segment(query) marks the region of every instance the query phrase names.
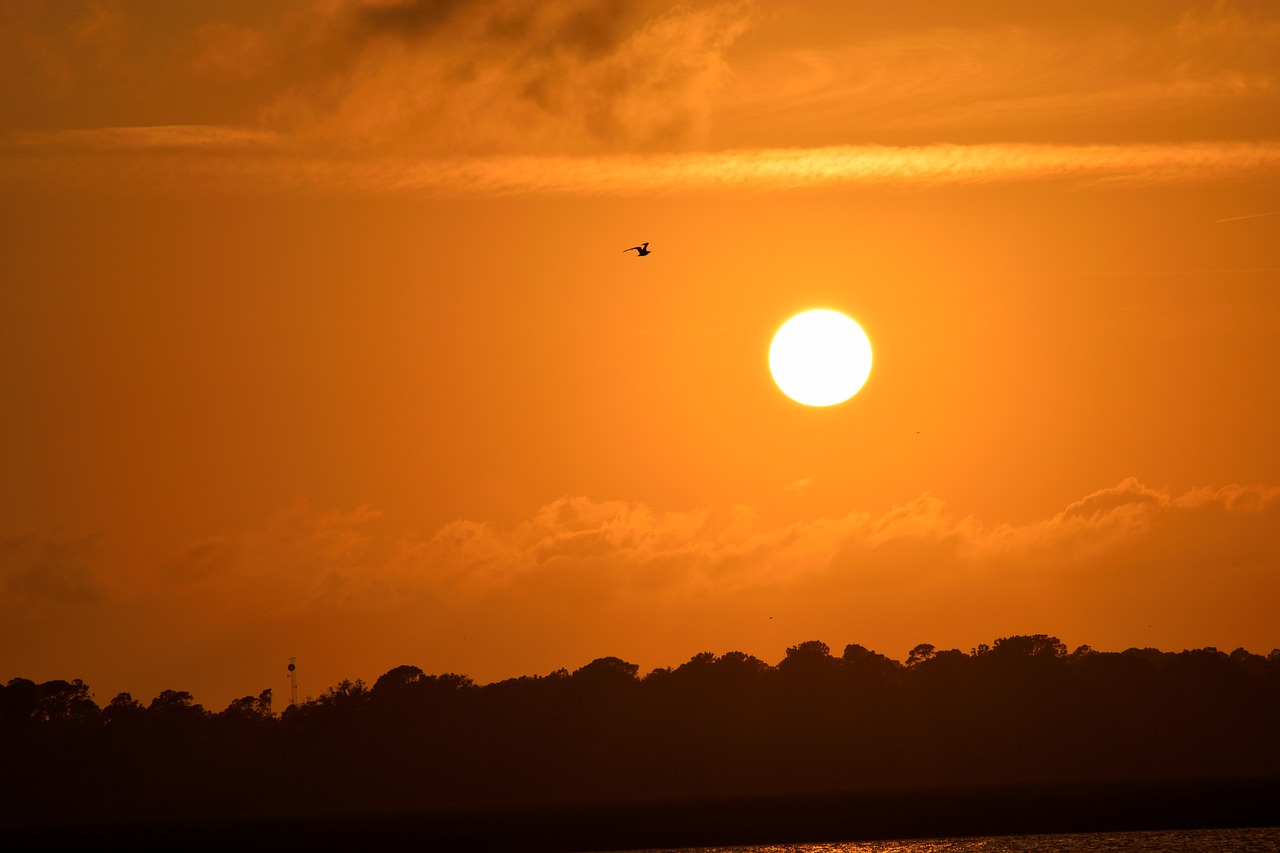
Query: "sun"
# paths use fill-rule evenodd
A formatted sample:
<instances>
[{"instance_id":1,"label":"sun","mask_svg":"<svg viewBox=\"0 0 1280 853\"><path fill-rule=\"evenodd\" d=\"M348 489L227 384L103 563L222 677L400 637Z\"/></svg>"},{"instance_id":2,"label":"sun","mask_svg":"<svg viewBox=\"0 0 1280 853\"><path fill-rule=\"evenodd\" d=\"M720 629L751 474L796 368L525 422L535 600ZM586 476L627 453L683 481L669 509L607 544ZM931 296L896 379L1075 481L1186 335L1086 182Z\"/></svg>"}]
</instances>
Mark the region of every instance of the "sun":
<instances>
[{"instance_id":1,"label":"sun","mask_svg":"<svg viewBox=\"0 0 1280 853\"><path fill-rule=\"evenodd\" d=\"M872 353L869 338L856 322L842 313L826 309L814 309L795 315L782 325L774 336L769 353L770 370L777 385L791 399L808 406L832 406L848 400L863 387L871 371Z\"/></svg>"}]
</instances>

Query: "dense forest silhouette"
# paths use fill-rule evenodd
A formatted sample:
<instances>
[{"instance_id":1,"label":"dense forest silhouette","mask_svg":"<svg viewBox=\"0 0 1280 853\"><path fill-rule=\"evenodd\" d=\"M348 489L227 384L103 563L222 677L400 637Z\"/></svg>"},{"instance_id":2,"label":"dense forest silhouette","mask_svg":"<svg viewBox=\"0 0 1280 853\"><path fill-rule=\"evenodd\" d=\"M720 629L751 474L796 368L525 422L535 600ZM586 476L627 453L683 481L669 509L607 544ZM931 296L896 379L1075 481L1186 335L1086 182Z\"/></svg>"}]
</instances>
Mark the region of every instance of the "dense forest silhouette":
<instances>
[{"instance_id":1,"label":"dense forest silhouette","mask_svg":"<svg viewBox=\"0 0 1280 853\"><path fill-rule=\"evenodd\" d=\"M854 644L837 657L819 640L793 645L775 666L742 652L699 654L678 666L640 674L637 665L606 656L579 668L479 685L466 676L399 665L370 684L347 680L277 714L270 690L235 700L219 713L206 710L187 691L165 690L145 705L123 692L101 707L83 681L10 679L0 692L0 819L5 825L292 814L387 813L399 810L811 796L1151 780L1274 779L1280 777L1280 649L1263 656L1244 651L1131 649L1121 652L1069 651L1056 637L1037 635L1003 637L966 653L919 644L903 663Z\"/></svg>"}]
</instances>

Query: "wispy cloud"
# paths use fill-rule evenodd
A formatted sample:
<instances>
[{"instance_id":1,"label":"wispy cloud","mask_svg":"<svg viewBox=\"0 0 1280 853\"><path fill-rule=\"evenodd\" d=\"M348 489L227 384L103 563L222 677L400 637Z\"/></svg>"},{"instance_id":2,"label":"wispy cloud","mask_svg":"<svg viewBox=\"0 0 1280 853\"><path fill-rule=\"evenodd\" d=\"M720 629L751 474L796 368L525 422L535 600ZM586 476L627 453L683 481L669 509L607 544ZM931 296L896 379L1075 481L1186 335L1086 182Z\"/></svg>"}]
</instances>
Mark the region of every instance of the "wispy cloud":
<instances>
[{"instance_id":1,"label":"wispy cloud","mask_svg":"<svg viewBox=\"0 0 1280 853\"><path fill-rule=\"evenodd\" d=\"M59 534L37 535L0 539L0 581L6 598L49 600L57 602L97 601L105 598L107 591L99 577L101 534L95 533L71 538Z\"/></svg>"},{"instance_id":2,"label":"wispy cloud","mask_svg":"<svg viewBox=\"0 0 1280 853\"><path fill-rule=\"evenodd\" d=\"M315 0L286 9L233 10L192 3L172 15L150 16L125 4L74 2L7 5L0 9L0 74L0 130L167 124L177 115L211 125L255 126L350 155L378 152L456 153L645 149L697 144L706 130L712 99L728 70L723 54L750 24L753 5L745 0L706 2L576 0L516 5L500 0Z\"/></svg>"},{"instance_id":3,"label":"wispy cloud","mask_svg":"<svg viewBox=\"0 0 1280 853\"><path fill-rule=\"evenodd\" d=\"M1106 4L1080 3L1066 7L949 6L922 0L904 4L898 14L869 8L848 13L830 29L841 35L820 37L817 24L802 38L742 57L718 107L727 129L764 142L786 139L798 145L843 139L912 143L941 140L957 141L1102 142L1274 137L1280 21L1266 4L1180 3L1106 8Z\"/></svg>"},{"instance_id":4,"label":"wispy cloud","mask_svg":"<svg viewBox=\"0 0 1280 853\"><path fill-rule=\"evenodd\" d=\"M611 193L690 192L713 190L778 191L867 186L923 187L1035 180L1092 180L1173 183L1280 171L1280 143L1207 143L1201 144L1085 146L1021 145L838 146L808 149L769 149L674 155L579 158L499 158L469 161L443 170L436 164L411 165L384 174L386 189L409 190L445 189L498 193L527 192Z\"/></svg>"},{"instance_id":5,"label":"wispy cloud","mask_svg":"<svg viewBox=\"0 0 1280 853\"><path fill-rule=\"evenodd\" d=\"M0 96L11 108L0 113L0 130L196 124L253 128L275 132L313 151L352 157L595 154L821 146L835 144L1022 141L1044 143L1276 138L1280 76L1280 19L1269 4L1178 2L1118 10L1101 3L1072 4L1072 8L963 8L933 0L912 0L893 10L840 3L789 11L743 0L650 0L621 4L599 0L571 0L514 6L501 0L315 0L287 10L216 11L193 4L175 16L146 16L126 3L10 4L0 15Z\"/></svg>"},{"instance_id":6,"label":"wispy cloud","mask_svg":"<svg viewBox=\"0 0 1280 853\"><path fill-rule=\"evenodd\" d=\"M785 148L673 154L570 156L506 156L429 158L373 157L355 159L317 155L283 141L278 135L255 131L178 127L174 128L114 128L102 130L18 135L0 147L0 184L55 187L106 186L144 191L291 192L307 194L360 193L438 196L467 195L560 194L622 196L717 192L762 193L868 187L926 188L1007 182L1054 181L1146 185L1274 176L1280 172L1280 142L1109 145L1054 145L1020 144L896 146L838 146L804 149Z\"/></svg>"},{"instance_id":7,"label":"wispy cloud","mask_svg":"<svg viewBox=\"0 0 1280 853\"><path fill-rule=\"evenodd\" d=\"M811 475L806 477L796 480L786 486L784 491L791 492L799 491L806 488L814 482L816 475Z\"/></svg>"},{"instance_id":8,"label":"wispy cloud","mask_svg":"<svg viewBox=\"0 0 1280 853\"><path fill-rule=\"evenodd\" d=\"M1280 215L1280 212L1275 211L1269 212L1251 214L1229 217L1216 220L1216 223L1222 223L1262 218Z\"/></svg>"},{"instance_id":9,"label":"wispy cloud","mask_svg":"<svg viewBox=\"0 0 1280 853\"><path fill-rule=\"evenodd\" d=\"M13 131L0 136L0 150L13 155L56 155L60 153L85 154L152 154L168 152L184 152L209 155L224 152L242 152L259 156L284 147L285 139L278 133L251 128L201 125L168 125L162 126L108 127L104 128L54 131Z\"/></svg>"},{"instance_id":10,"label":"wispy cloud","mask_svg":"<svg viewBox=\"0 0 1280 853\"><path fill-rule=\"evenodd\" d=\"M18 5L0 13L0 79L0 96L15 105L0 121L0 185L321 192L626 194L936 185L1036 179L1172 182L1274 173L1277 159L1280 20L1267 5L1177 3L1116 13L1099 3L1084 11L984 9L956 12L952 5L920 0L897 12L833 4L802 18L744 0L611 2L575 0L515 7L499 0L318 0L300 10L223 18L193 8L165 26L112 4Z\"/></svg>"}]
</instances>

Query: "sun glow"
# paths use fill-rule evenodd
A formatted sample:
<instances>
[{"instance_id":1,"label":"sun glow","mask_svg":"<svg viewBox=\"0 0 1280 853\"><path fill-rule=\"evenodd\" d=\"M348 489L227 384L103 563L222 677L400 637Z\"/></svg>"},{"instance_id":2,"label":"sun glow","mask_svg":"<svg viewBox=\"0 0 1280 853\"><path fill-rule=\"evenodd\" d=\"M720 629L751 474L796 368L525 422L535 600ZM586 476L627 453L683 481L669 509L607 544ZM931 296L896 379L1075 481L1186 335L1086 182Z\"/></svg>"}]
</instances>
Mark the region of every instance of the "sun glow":
<instances>
[{"instance_id":1,"label":"sun glow","mask_svg":"<svg viewBox=\"0 0 1280 853\"><path fill-rule=\"evenodd\" d=\"M797 314L786 322L775 335L769 353L770 371L778 387L791 399L808 406L830 406L843 402L856 394L866 382L870 372L872 360L871 345L864 331L854 320L834 310L816 309Z\"/></svg>"}]
</instances>

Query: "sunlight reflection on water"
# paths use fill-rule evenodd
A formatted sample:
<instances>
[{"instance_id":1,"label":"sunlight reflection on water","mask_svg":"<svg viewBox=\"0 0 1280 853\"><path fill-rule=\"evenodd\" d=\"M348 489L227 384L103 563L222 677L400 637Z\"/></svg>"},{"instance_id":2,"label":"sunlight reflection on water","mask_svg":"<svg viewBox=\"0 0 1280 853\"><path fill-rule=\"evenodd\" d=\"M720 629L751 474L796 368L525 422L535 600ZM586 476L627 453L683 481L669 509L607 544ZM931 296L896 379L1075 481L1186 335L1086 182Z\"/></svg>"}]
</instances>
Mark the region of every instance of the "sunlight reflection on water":
<instances>
[{"instance_id":1,"label":"sunlight reflection on water","mask_svg":"<svg viewBox=\"0 0 1280 853\"><path fill-rule=\"evenodd\" d=\"M640 851L640 853L1280 853L1280 827L1254 828L1009 836L994 837L803 844L788 844L709 848L679 848L663 851Z\"/></svg>"}]
</instances>

